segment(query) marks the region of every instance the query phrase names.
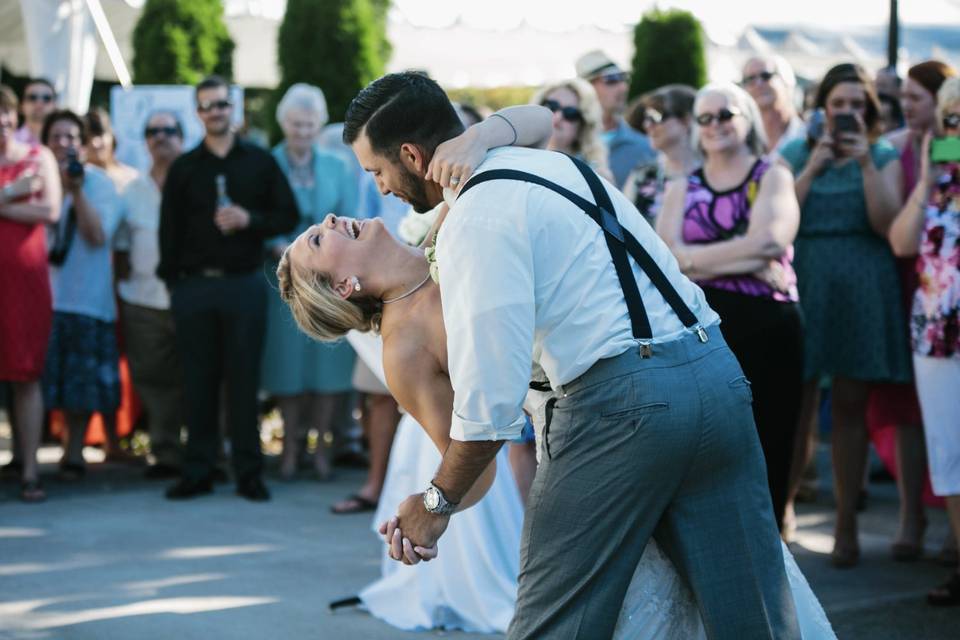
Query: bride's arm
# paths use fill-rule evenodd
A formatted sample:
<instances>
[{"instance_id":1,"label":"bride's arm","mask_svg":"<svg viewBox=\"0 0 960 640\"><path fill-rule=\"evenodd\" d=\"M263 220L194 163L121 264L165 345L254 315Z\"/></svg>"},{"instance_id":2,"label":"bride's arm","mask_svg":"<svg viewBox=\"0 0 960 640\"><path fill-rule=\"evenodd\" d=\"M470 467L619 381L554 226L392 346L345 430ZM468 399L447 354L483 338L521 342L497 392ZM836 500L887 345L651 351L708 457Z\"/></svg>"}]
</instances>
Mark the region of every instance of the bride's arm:
<instances>
[{"instance_id":1,"label":"bride's arm","mask_svg":"<svg viewBox=\"0 0 960 640\"><path fill-rule=\"evenodd\" d=\"M445 187L454 188L465 183L490 149L503 146L515 146L545 148L552 134L552 114L548 108L537 105L519 105L503 108L485 120L470 127L463 133L438 145L425 174L425 179L434 181ZM451 178L458 179L451 184Z\"/></svg>"},{"instance_id":2,"label":"bride's arm","mask_svg":"<svg viewBox=\"0 0 960 640\"><path fill-rule=\"evenodd\" d=\"M412 342L398 349L385 347L383 360L388 386L398 403L418 421L441 453L445 452L450 443L450 429L453 401L453 391L448 377L440 368L433 355L417 347ZM492 484L496 473L496 459L485 470L461 501L457 511L461 511L477 503L486 493Z\"/></svg>"}]
</instances>

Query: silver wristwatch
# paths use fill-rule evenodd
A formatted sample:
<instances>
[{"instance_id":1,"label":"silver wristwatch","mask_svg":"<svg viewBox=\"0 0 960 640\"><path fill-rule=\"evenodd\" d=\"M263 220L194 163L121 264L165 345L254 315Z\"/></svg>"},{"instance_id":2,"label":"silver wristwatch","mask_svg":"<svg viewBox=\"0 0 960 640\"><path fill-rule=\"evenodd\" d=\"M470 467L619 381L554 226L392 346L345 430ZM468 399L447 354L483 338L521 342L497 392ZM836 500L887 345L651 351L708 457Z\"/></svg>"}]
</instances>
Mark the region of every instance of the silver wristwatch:
<instances>
[{"instance_id":1,"label":"silver wristwatch","mask_svg":"<svg viewBox=\"0 0 960 640\"><path fill-rule=\"evenodd\" d=\"M423 502L425 507L428 512L438 515L449 515L455 512L459 503L455 503L448 501L441 490L431 482L427 489L423 492Z\"/></svg>"}]
</instances>

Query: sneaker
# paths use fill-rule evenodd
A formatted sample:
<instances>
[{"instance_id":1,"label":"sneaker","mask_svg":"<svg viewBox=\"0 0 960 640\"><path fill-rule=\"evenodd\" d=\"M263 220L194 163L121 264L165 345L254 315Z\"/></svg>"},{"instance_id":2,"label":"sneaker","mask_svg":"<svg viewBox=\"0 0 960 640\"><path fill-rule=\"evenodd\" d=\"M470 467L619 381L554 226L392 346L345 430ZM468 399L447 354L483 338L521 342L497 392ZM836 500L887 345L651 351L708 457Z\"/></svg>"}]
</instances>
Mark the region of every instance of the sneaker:
<instances>
[{"instance_id":1,"label":"sneaker","mask_svg":"<svg viewBox=\"0 0 960 640\"><path fill-rule=\"evenodd\" d=\"M198 496L212 493L213 489L213 482L208 478L201 480L190 480L183 477L179 482L167 489L165 494L167 499L174 500L190 499Z\"/></svg>"},{"instance_id":2,"label":"sneaker","mask_svg":"<svg viewBox=\"0 0 960 640\"><path fill-rule=\"evenodd\" d=\"M269 491L259 476L254 476L241 481L237 485L236 490L236 494L251 501L258 502L270 501L271 497Z\"/></svg>"}]
</instances>

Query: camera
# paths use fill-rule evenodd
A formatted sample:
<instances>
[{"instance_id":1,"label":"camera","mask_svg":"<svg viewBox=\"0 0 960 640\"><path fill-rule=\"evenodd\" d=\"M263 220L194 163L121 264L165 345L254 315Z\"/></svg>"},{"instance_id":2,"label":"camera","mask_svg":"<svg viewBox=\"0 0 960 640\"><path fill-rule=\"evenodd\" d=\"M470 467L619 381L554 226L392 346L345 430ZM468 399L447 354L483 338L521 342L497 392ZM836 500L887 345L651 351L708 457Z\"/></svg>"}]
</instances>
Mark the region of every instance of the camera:
<instances>
[{"instance_id":1,"label":"camera","mask_svg":"<svg viewBox=\"0 0 960 640\"><path fill-rule=\"evenodd\" d=\"M838 134L847 132L854 133L858 133L860 129L859 123L854 115L849 113L838 113L833 117L834 131L835 138Z\"/></svg>"},{"instance_id":2,"label":"camera","mask_svg":"<svg viewBox=\"0 0 960 640\"><path fill-rule=\"evenodd\" d=\"M82 178L84 175L84 165L79 161L77 153L74 149L67 149L67 159L66 172L68 177L73 178Z\"/></svg>"}]
</instances>

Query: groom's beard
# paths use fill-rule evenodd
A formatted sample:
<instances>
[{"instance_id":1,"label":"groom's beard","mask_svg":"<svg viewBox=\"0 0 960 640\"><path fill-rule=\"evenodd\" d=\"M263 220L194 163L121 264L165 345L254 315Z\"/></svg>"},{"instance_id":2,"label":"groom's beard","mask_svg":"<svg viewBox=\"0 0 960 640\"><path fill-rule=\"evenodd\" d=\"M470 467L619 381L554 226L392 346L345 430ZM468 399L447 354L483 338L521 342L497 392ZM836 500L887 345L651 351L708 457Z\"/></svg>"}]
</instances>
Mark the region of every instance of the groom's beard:
<instances>
[{"instance_id":1,"label":"groom's beard","mask_svg":"<svg viewBox=\"0 0 960 640\"><path fill-rule=\"evenodd\" d=\"M426 191L426 182L411 172L403 168L401 175L402 189L404 197L417 213L425 213L433 209L434 205L430 204Z\"/></svg>"}]
</instances>

